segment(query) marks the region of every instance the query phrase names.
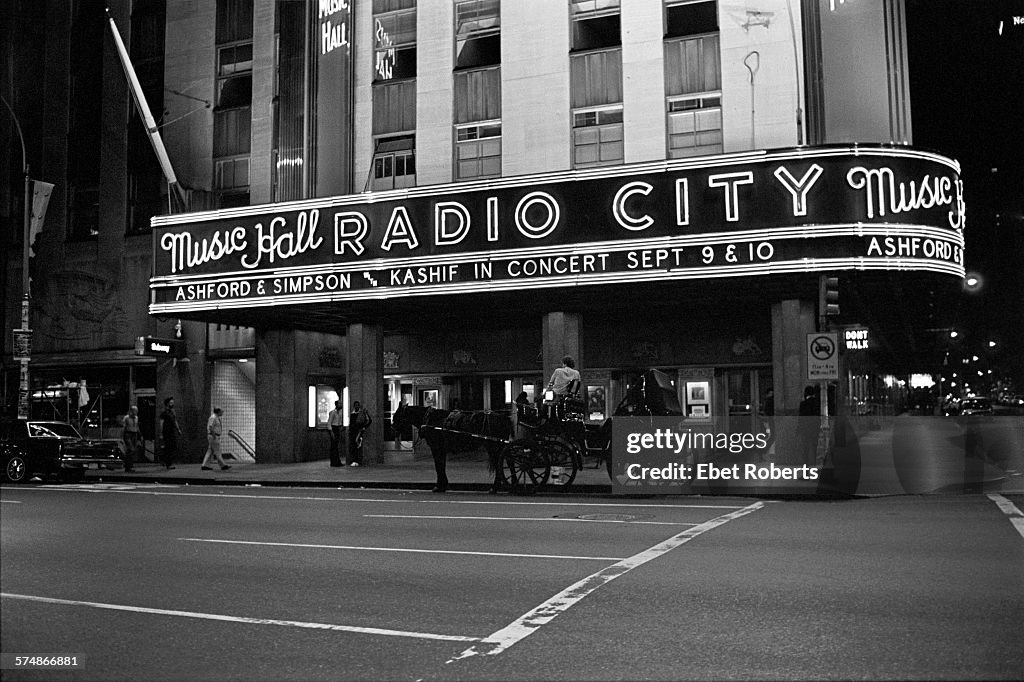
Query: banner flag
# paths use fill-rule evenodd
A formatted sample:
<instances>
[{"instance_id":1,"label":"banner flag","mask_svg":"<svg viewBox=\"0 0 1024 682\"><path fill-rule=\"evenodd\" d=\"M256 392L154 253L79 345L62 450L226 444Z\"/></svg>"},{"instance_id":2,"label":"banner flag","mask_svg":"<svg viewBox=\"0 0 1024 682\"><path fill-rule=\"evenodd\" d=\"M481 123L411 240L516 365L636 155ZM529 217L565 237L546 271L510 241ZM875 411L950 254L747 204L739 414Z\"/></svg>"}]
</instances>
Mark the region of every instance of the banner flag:
<instances>
[{"instance_id":1,"label":"banner flag","mask_svg":"<svg viewBox=\"0 0 1024 682\"><path fill-rule=\"evenodd\" d=\"M130 89L149 136L152 145L168 184L173 188L182 206L186 207L186 201L183 189L179 186L161 137L126 49L115 23L108 10L107 14L110 27L124 71L129 82Z\"/></svg>"},{"instance_id":2,"label":"banner flag","mask_svg":"<svg viewBox=\"0 0 1024 682\"><path fill-rule=\"evenodd\" d=\"M42 229L51 194L54 187L53 184L37 180L33 180L33 195L29 237L28 242L28 247L31 248L35 241L36 237Z\"/></svg>"}]
</instances>

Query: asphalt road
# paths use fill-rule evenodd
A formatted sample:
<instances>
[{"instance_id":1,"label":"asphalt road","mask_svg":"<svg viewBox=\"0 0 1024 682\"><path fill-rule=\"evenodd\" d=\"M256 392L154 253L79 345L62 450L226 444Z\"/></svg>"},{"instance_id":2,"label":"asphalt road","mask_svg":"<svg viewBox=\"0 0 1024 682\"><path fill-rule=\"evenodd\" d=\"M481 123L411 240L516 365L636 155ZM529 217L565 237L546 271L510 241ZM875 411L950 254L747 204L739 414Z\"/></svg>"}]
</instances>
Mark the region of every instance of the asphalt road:
<instances>
[{"instance_id":1,"label":"asphalt road","mask_svg":"<svg viewBox=\"0 0 1024 682\"><path fill-rule=\"evenodd\" d=\"M3 680L356 680L1023 679L1024 657L1020 636L1024 604L1024 500L987 495L904 497L823 502L718 498L535 498L377 490L83 484L2 488L2 581L0 650L8 667L16 654L78 655L76 670L6 668Z\"/></svg>"}]
</instances>

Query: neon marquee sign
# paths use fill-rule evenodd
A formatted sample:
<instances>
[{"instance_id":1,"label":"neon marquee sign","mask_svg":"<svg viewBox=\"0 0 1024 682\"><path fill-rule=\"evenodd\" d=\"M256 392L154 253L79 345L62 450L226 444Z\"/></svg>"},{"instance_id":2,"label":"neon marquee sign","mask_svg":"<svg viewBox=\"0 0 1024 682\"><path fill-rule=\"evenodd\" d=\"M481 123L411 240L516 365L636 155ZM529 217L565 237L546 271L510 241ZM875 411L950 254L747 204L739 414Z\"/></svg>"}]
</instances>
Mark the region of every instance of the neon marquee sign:
<instances>
[{"instance_id":1,"label":"neon marquee sign","mask_svg":"<svg viewBox=\"0 0 1024 682\"><path fill-rule=\"evenodd\" d=\"M907 148L859 147L749 153L395 191L154 218L153 312L233 305L271 305L431 294L452 294L508 288L593 285L614 282L723 277L846 269L913 269L963 275L964 200L958 164L944 157Z\"/></svg>"}]
</instances>

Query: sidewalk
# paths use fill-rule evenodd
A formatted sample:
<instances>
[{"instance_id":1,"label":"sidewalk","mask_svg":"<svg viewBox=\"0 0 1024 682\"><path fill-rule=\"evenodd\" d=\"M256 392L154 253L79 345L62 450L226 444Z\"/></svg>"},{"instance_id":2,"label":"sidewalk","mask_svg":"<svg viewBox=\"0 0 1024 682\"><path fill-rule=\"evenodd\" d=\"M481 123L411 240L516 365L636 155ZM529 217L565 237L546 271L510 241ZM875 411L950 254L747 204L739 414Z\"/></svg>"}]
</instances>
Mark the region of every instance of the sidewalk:
<instances>
[{"instance_id":1,"label":"sidewalk","mask_svg":"<svg viewBox=\"0 0 1024 682\"><path fill-rule=\"evenodd\" d=\"M216 465L212 471L202 471L199 463L176 463L174 470L167 470L161 465L148 462L137 463L132 473L99 471L87 473L87 480L181 484L288 486L351 488L393 488L431 491L436 481L433 459L408 450L399 451L389 450L384 453L384 463L366 463L358 467L331 467L328 459L294 463L258 463L229 460L230 469L222 472ZM487 492L494 480L483 455L449 456L446 469L451 491ZM592 494L610 494L611 486L605 468L593 468L593 463L588 461L586 468L578 472L575 481L568 487L548 485L545 492L565 492Z\"/></svg>"}]
</instances>

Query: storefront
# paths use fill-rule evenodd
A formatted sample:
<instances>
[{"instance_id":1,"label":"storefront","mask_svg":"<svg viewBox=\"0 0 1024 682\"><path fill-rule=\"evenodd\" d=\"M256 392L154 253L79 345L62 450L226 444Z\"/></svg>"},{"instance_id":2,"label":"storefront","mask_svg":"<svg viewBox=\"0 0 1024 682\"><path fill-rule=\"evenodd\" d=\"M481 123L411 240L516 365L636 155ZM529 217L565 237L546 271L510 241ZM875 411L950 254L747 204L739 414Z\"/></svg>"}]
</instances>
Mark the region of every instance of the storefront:
<instances>
[{"instance_id":1,"label":"storefront","mask_svg":"<svg viewBox=\"0 0 1024 682\"><path fill-rule=\"evenodd\" d=\"M840 373L815 377L808 372L808 335L849 326L870 329L890 351L900 345L890 318L902 312L884 296L895 280L904 292L956 284L963 275L963 203L957 163L944 157L906 147L846 146L751 152L385 192L154 218L154 275L151 281L150 314L254 327L255 438L271 460L289 461L295 450L311 451L335 396L359 400L385 416L401 402L473 409L502 409L522 390L536 394L565 354L573 356L582 372L591 419L599 421L613 411L634 371L655 366L676 378L676 390L687 415L751 419L768 409L793 413L808 380L840 382ZM826 318L818 284L822 275L836 276L847 297L842 318ZM390 436L379 419L368 439L371 452Z\"/></svg>"}]
</instances>

